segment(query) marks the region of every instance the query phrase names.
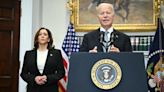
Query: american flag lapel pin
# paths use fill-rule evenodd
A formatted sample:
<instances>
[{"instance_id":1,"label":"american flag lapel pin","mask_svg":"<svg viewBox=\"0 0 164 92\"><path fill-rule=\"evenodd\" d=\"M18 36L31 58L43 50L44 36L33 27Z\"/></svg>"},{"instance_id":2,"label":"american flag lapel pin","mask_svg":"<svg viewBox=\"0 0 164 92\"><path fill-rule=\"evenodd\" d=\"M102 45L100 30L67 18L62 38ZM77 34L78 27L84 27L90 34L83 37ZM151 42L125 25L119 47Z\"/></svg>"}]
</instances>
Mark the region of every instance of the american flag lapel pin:
<instances>
[{"instance_id":1,"label":"american flag lapel pin","mask_svg":"<svg viewBox=\"0 0 164 92\"><path fill-rule=\"evenodd\" d=\"M50 54L50 56L53 56L53 54Z\"/></svg>"}]
</instances>

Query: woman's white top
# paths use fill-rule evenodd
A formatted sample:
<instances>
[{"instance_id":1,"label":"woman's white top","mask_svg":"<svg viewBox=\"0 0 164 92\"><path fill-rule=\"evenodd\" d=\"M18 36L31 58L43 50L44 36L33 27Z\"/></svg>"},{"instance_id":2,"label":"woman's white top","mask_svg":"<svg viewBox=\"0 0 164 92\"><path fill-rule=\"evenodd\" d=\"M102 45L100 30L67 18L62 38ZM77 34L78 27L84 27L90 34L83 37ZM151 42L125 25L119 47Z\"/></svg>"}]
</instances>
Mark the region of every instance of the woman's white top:
<instances>
[{"instance_id":1,"label":"woman's white top","mask_svg":"<svg viewBox=\"0 0 164 92\"><path fill-rule=\"evenodd\" d=\"M39 70L39 71L42 75L46 61L48 52L48 50L42 51L37 50L37 66Z\"/></svg>"}]
</instances>

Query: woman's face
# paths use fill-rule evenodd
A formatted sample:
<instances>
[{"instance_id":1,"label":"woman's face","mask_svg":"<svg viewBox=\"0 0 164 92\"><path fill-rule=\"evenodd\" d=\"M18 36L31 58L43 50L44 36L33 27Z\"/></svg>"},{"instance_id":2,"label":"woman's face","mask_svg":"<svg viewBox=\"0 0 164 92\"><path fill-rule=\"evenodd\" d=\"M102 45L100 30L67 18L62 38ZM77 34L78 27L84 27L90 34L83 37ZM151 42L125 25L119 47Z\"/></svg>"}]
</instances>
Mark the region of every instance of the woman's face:
<instances>
[{"instance_id":1,"label":"woman's face","mask_svg":"<svg viewBox=\"0 0 164 92\"><path fill-rule=\"evenodd\" d=\"M38 36L38 44L42 45L47 44L48 44L48 43L50 40L47 30L43 29L41 29Z\"/></svg>"}]
</instances>

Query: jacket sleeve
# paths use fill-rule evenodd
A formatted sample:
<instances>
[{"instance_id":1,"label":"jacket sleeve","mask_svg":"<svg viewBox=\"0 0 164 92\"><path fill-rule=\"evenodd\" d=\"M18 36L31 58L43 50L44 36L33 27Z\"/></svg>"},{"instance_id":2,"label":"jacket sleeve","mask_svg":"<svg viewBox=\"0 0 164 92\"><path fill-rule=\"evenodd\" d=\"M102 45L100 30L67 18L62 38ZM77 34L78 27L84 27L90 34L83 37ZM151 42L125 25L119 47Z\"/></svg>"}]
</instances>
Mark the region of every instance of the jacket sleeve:
<instances>
[{"instance_id":1,"label":"jacket sleeve","mask_svg":"<svg viewBox=\"0 0 164 92\"><path fill-rule=\"evenodd\" d=\"M53 73L45 75L47 76L47 85L52 84L59 81L59 80L65 76L65 71L64 67L63 60L61 53L60 49L59 51L58 49L56 54L55 54L57 58L55 58L57 59L53 61L56 61L57 65L56 64L56 69Z\"/></svg>"},{"instance_id":2,"label":"jacket sleeve","mask_svg":"<svg viewBox=\"0 0 164 92\"><path fill-rule=\"evenodd\" d=\"M83 38L82 44L81 44L80 48L80 52L88 52L89 51L88 44L88 38L86 34L85 34Z\"/></svg>"},{"instance_id":3,"label":"jacket sleeve","mask_svg":"<svg viewBox=\"0 0 164 92\"><path fill-rule=\"evenodd\" d=\"M125 45L125 52L132 52L132 48L130 38L129 36L125 36L127 37L125 43L124 47Z\"/></svg>"},{"instance_id":4,"label":"jacket sleeve","mask_svg":"<svg viewBox=\"0 0 164 92\"><path fill-rule=\"evenodd\" d=\"M29 54L29 53L27 50L24 57L24 60L22 70L20 75L22 79L28 83L28 84L33 85L35 84L35 76L29 72L29 66L28 68L29 64L28 66L29 62L29 57L30 59Z\"/></svg>"}]
</instances>

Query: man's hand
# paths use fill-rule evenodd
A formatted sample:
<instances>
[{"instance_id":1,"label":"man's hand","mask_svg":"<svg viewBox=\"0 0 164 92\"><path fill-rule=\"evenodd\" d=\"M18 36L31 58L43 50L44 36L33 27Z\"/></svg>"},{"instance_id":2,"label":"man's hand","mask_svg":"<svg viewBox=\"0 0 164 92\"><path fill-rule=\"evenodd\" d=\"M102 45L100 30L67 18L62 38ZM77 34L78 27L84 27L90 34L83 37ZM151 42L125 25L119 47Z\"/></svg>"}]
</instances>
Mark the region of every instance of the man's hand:
<instances>
[{"instance_id":1,"label":"man's hand","mask_svg":"<svg viewBox=\"0 0 164 92\"><path fill-rule=\"evenodd\" d=\"M113 45L109 48L109 51L107 52L120 52L120 50L116 47Z\"/></svg>"},{"instance_id":2,"label":"man's hand","mask_svg":"<svg viewBox=\"0 0 164 92\"><path fill-rule=\"evenodd\" d=\"M91 50L88 51L92 53L97 53L98 51L97 50L97 46L96 46Z\"/></svg>"}]
</instances>

